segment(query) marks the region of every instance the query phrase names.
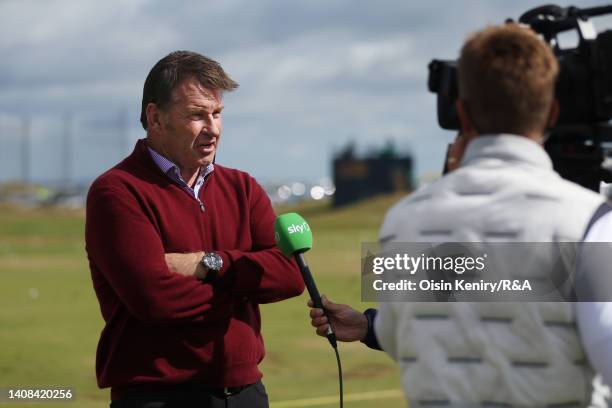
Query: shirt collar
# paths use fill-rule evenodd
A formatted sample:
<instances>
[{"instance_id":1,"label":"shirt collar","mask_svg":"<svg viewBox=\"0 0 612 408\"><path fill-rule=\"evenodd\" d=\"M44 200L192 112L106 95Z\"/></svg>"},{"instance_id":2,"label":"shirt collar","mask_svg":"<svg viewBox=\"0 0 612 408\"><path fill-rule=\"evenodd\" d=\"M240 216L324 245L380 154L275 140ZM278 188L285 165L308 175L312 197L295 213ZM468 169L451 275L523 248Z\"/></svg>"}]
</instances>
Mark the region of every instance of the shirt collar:
<instances>
[{"instance_id":1,"label":"shirt collar","mask_svg":"<svg viewBox=\"0 0 612 408\"><path fill-rule=\"evenodd\" d=\"M523 163L532 165L537 167L549 169L553 168L552 162L542 145L526 137L509 134L499 134L497 135L487 135L479 136L472 140L467 147L460 166L463 166L482 159L498 159L502 161Z\"/></svg>"},{"instance_id":2,"label":"shirt collar","mask_svg":"<svg viewBox=\"0 0 612 408\"><path fill-rule=\"evenodd\" d=\"M169 177L176 182L180 184L187 184L182 178L180 174L179 167L169 159L163 156L154 150L149 146L147 146L149 152L153 160L160 170ZM197 183L203 180L207 176L214 170L214 164L210 163L202 172L201 170L196 183Z\"/></svg>"}]
</instances>

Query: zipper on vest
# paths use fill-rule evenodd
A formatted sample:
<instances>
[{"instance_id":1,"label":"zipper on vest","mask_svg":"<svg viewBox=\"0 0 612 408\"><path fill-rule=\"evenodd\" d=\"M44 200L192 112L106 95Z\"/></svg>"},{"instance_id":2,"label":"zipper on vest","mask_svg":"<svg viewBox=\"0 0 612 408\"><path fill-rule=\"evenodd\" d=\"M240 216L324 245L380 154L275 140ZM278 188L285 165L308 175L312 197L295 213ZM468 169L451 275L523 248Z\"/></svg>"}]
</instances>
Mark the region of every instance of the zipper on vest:
<instances>
[{"instance_id":1,"label":"zipper on vest","mask_svg":"<svg viewBox=\"0 0 612 408\"><path fill-rule=\"evenodd\" d=\"M198 198L196 197L197 200L199 204L200 210L203 214L205 211L205 206L203 202Z\"/></svg>"}]
</instances>

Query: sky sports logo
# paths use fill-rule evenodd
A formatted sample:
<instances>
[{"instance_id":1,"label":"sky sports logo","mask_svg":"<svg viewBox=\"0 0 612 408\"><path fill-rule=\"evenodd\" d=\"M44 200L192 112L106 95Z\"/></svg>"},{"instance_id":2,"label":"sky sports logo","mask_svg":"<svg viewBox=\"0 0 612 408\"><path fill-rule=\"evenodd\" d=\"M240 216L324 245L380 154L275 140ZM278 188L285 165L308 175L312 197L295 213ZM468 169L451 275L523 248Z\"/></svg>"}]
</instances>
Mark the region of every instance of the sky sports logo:
<instances>
[{"instance_id":1,"label":"sky sports logo","mask_svg":"<svg viewBox=\"0 0 612 408\"><path fill-rule=\"evenodd\" d=\"M309 225L305 222L301 223L303 224L293 224L287 227L287 230L289 234L299 233L301 234L305 232L309 232L311 230L310 229Z\"/></svg>"},{"instance_id":2,"label":"sky sports logo","mask_svg":"<svg viewBox=\"0 0 612 408\"><path fill-rule=\"evenodd\" d=\"M310 228L308 224L304 222L300 224L292 224L287 227L287 231L289 235L295 234L297 233L302 234L306 232L310 232ZM280 240L280 235L278 231L275 231L275 241L278 243Z\"/></svg>"}]
</instances>

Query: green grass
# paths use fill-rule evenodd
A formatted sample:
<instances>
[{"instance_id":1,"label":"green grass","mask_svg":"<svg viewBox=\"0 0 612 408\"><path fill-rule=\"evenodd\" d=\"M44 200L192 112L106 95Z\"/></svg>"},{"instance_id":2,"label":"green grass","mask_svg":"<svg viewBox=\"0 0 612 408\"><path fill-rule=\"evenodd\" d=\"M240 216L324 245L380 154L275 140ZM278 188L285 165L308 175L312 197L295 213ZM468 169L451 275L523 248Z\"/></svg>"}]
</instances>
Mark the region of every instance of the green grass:
<instances>
[{"instance_id":1,"label":"green grass","mask_svg":"<svg viewBox=\"0 0 612 408\"><path fill-rule=\"evenodd\" d=\"M71 387L75 389L76 401L69 403L53 403L53 407L108 407L109 391L97 389L94 370L96 346L103 324L91 282L83 243L84 213L80 211L0 208L0 387ZM338 389L335 357L326 340L315 335L308 318L305 294L300 297L276 304L262 306L264 336L267 354L261 366L272 407L279 402L337 395ZM347 303L361 310L370 306L360 302L360 242L375 241L385 212L399 197L384 197L339 210L332 210L328 205L319 203L277 210L279 212L298 211L307 219L313 230L315 242L307 257L320 291L337 302ZM344 371L345 395L372 391L400 389L397 368L384 353L372 351L359 343L342 343L340 347ZM370 407L380 402L389 408L406 406L402 398L393 396L371 401L346 401L345 407ZM15 405L22 408L46 405L20 403ZM310 406L337 407L337 402Z\"/></svg>"}]
</instances>

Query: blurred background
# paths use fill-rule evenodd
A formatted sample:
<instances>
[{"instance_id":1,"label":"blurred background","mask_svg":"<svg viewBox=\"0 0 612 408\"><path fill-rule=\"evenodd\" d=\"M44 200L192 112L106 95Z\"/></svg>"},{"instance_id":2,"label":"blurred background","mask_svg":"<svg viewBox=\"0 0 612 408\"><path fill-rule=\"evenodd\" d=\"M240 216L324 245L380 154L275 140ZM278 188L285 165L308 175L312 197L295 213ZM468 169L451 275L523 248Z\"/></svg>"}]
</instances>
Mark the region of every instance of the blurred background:
<instances>
[{"instance_id":1,"label":"blurred background","mask_svg":"<svg viewBox=\"0 0 612 408\"><path fill-rule=\"evenodd\" d=\"M52 0L0 0L0 386L74 386L77 397L69 406L106 407L109 391L96 388L94 369L95 348L102 324L85 257L83 237L83 203L92 179L125 157L144 134L139 122L142 85L152 65L169 52L180 49L194 50L217 60L241 87L225 96L224 127L217 163L249 172L266 188L278 212L299 211L312 224L316 244L308 256L321 290L335 300L366 309L360 301L360 242L374 241L387 208L412 189L439 176L447 144L455 137L437 126L434 95L426 92L427 65L432 58L455 59L465 36L487 24L499 23L543 3L538 1L438 0L426 2L345 0L331 1L234 0L212 1L111 0L103 1ZM304 297L263 308L267 356L262 366L273 407L337 407L336 361L325 340L315 336L309 325ZM367 407L379 401L390 407L404 406L395 367L384 354L371 351L359 344L342 345L348 407ZM593 20L599 29L612 28L610 17ZM602 4L597 1L560 2L584 7Z\"/></svg>"}]
</instances>

